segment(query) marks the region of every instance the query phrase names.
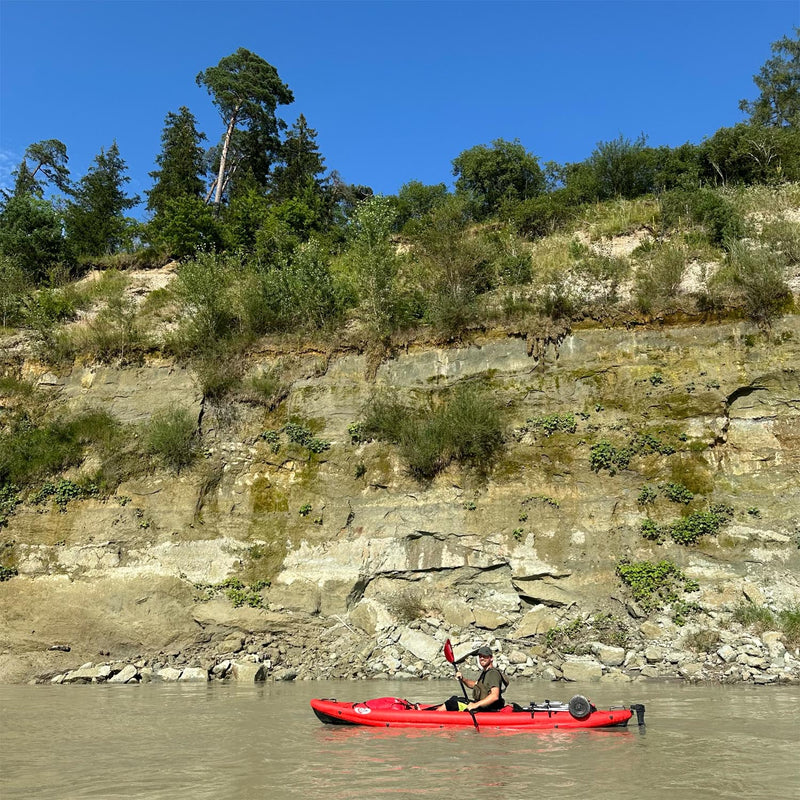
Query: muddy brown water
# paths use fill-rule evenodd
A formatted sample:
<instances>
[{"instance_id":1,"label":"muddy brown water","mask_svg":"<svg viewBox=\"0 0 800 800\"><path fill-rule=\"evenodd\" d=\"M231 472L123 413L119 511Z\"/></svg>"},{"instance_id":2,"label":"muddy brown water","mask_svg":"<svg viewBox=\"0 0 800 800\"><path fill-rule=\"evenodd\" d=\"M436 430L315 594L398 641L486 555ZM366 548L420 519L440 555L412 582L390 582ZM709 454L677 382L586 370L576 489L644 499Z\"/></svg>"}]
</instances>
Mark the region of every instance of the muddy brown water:
<instances>
[{"instance_id":1,"label":"muddy brown water","mask_svg":"<svg viewBox=\"0 0 800 800\"><path fill-rule=\"evenodd\" d=\"M513 701L566 700L575 693L585 694L599 706L642 702L647 706L646 726L616 730L524 732L373 729L322 725L307 705L312 696L354 700L391 695L432 702L454 693L454 681L297 682L293 683L180 685L0 686L0 795L1 799L146 798L156 800L250 798L456 798L501 797L505 800L594 798L676 800L684 798L800 798L800 687L704 686L658 683L587 685L516 681L507 694Z\"/></svg>"}]
</instances>

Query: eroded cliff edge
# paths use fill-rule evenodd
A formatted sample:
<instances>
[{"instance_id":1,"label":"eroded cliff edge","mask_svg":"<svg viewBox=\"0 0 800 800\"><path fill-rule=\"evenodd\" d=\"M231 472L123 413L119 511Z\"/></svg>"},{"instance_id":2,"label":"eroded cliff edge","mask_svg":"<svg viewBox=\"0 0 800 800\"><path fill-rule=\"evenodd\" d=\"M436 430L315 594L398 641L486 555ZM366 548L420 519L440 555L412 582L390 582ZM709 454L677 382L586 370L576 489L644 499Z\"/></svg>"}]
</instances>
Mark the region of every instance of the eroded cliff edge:
<instances>
[{"instance_id":1,"label":"eroded cliff edge","mask_svg":"<svg viewBox=\"0 0 800 800\"><path fill-rule=\"evenodd\" d=\"M765 336L744 322L622 329L581 326L540 352L521 337L486 334L459 348L412 347L381 363L373 378L364 354L251 354L247 368L256 374L280 361L289 377L288 394L275 411L239 401L215 405L200 396L191 372L174 363L155 361L127 367L84 365L56 374L25 360L14 367L68 409L102 408L129 424L176 405L191 409L203 434L204 456L196 467L177 473L161 471L124 481L112 498L71 501L64 512L54 505L19 505L2 531L4 562L18 573L0 584L0 681L19 681L58 674L87 662L135 662L152 669L174 664L211 668L223 658L266 660L274 672L308 677L445 674L441 641L495 641L513 674L627 680L641 675L740 680L793 680L800 676L796 650L781 648L781 636L755 636L732 619L742 602L777 610L797 608L800 599L800 321L789 315ZM392 444L353 441L352 430L369 398L385 391L417 404L465 381L478 384L506 409L506 451L487 477L451 466L428 483L412 479ZM667 536L644 538L641 527L647 518L666 528L688 510L662 496L667 484L684 486L692 495L691 508L727 507L724 525L686 546ZM673 564L690 583L655 609L637 602L618 574L623 561ZM234 576L247 587L266 580L259 607L237 606L213 588ZM273 436L291 419L331 446L318 452ZM638 436L626 466L607 468L592 452L599 443L622 449ZM573 414L575 430L548 430L534 421ZM718 632L706 653L688 645L704 631ZM656 495L648 506L641 502L645 486ZM730 659L718 653L725 645L737 651ZM660 449L641 445L643 436L659 443Z\"/></svg>"}]
</instances>

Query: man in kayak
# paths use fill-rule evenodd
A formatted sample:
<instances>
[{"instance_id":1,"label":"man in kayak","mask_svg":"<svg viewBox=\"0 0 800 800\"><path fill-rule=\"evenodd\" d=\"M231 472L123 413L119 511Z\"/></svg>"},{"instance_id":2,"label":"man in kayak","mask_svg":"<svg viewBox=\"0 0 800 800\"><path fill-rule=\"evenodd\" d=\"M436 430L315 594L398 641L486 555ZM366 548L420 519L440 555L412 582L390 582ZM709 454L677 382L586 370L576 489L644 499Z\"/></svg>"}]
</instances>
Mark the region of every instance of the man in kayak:
<instances>
[{"instance_id":1,"label":"man in kayak","mask_svg":"<svg viewBox=\"0 0 800 800\"><path fill-rule=\"evenodd\" d=\"M454 676L465 686L473 690L473 701L468 703L466 697L453 696L436 708L439 711L455 711L462 710L487 712L501 710L505 704L501 694L508 684L508 680L497 667L493 666L493 654L490 648L482 645L476 652L481 670L480 676L475 680L465 679L459 670Z\"/></svg>"}]
</instances>

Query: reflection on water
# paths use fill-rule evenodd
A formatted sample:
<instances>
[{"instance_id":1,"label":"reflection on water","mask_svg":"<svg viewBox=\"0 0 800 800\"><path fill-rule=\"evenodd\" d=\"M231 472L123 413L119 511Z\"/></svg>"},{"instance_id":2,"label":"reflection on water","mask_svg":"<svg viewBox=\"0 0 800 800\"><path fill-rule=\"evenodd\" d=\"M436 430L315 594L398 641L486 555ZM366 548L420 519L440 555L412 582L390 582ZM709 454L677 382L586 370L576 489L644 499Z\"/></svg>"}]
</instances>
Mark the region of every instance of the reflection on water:
<instances>
[{"instance_id":1,"label":"reflection on water","mask_svg":"<svg viewBox=\"0 0 800 800\"><path fill-rule=\"evenodd\" d=\"M737 798L747 794L781 798L800 797L800 770L796 753L800 730L800 687L692 687L662 684L591 686L518 682L510 696L539 697L584 693L600 706L643 701L647 706L647 728L566 731L428 730L326 726L318 721L307 704L312 696L334 696L355 700L392 694L430 702L450 692L450 683L376 681L254 685L0 686L0 798L20 798L170 798L257 798L273 796L311 798L474 797L483 792L501 793L505 800L539 797L574 798Z\"/></svg>"}]
</instances>

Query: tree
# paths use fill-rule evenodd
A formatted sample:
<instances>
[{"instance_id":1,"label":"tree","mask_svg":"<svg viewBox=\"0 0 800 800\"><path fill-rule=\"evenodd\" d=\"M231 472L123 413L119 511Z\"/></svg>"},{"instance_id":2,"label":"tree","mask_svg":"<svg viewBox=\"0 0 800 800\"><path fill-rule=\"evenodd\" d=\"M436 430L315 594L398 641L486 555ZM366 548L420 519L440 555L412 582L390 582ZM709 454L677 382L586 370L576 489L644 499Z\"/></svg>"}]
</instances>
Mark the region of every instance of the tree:
<instances>
[{"instance_id":1,"label":"tree","mask_svg":"<svg viewBox=\"0 0 800 800\"><path fill-rule=\"evenodd\" d=\"M445 184L426 185L419 181L412 181L401 186L394 201L397 214L395 225L396 229L402 229L407 223L421 220L436 207L445 201L448 196L447 188Z\"/></svg>"},{"instance_id":2,"label":"tree","mask_svg":"<svg viewBox=\"0 0 800 800\"><path fill-rule=\"evenodd\" d=\"M303 114L300 114L297 120L288 133L280 149L281 164L273 170L273 194L276 200L280 201L300 196L309 188L317 193L321 193L322 187L320 177L325 171L324 160L319 151L316 140L317 131L309 127Z\"/></svg>"},{"instance_id":3,"label":"tree","mask_svg":"<svg viewBox=\"0 0 800 800\"><path fill-rule=\"evenodd\" d=\"M219 209L225 184L228 153L237 127L242 126L251 131L256 130L276 140L280 125L275 113L278 105L291 103L295 99L288 86L281 81L275 68L255 54L241 47L236 52L221 59L218 65L209 68L197 75L197 85L206 87L225 124L225 132L220 153L215 189L214 204Z\"/></svg>"},{"instance_id":4,"label":"tree","mask_svg":"<svg viewBox=\"0 0 800 800\"><path fill-rule=\"evenodd\" d=\"M0 254L6 257L29 278L38 281L45 277L50 269L64 259L64 243L61 226L61 221L50 203L31 193L12 196L4 205L0 217Z\"/></svg>"},{"instance_id":5,"label":"tree","mask_svg":"<svg viewBox=\"0 0 800 800\"><path fill-rule=\"evenodd\" d=\"M159 215L169 201L187 198L201 198L204 190L204 182L202 176L205 170L204 151L199 145L202 140L206 138L204 134L197 131L195 118L186 106L182 106L177 114L169 112L166 117L161 139L162 143L162 152L155 158L159 169L149 173L155 182L153 188L147 192L148 196L147 208Z\"/></svg>"},{"instance_id":6,"label":"tree","mask_svg":"<svg viewBox=\"0 0 800 800\"><path fill-rule=\"evenodd\" d=\"M617 139L599 143L587 161L595 174L600 200L620 197L629 199L653 190L654 166L646 145L646 137L642 134L633 142L621 135Z\"/></svg>"},{"instance_id":7,"label":"tree","mask_svg":"<svg viewBox=\"0 0 800 800\"><path fill-rule=\"evenodd\" d=\"M18 168L12 173L15 177L15 185L12 197L30 194L42 197L44 192L44 184L48 182L54 185L62 191L69 191L69 171L66 165L68 160L66 146L57 139L49 139L29 145ZM4 196L9 197L8 193L3 191ZM32 163L32 168L28 164L29 159Z\"/></svg>"},{"instance_id":8,"label":"tree","mask_svg":"<svg viewBox=\"0 0 800 800\"><path fill-rule=\"evenodd\" d=\"M473 197L477 204L479 216L483 217L498 212L502 203L517 203L544 192L545 180L537 157L526 151L517 138L512 143L502 139L495 139L490 146L479 145L463 152L453 160L453 173L457 178L456 191Z\"/></svg>"},{"instance_id":9,"label":"tree","mask_svg":"<svg viewBox=\"0 0 800 800\"><path fill-rule=\"evenodd\" d=\"M357 206L352 223L350 246L345 257L353 271L357 285L364 317L370 333L381 340L389 335L395 327L397 306L395 283L400 259L390 239L396 213L389 198L379 195L364 200Z\"/></svg>"},{"instance_id":10,"label":"tree","mask_svg":"<svg viewBox=\"0 0 800 800\"><path fill-rule=\"evenodd\" d=\"M750 120L752 124L768 127L797 127L800 123L800 28L794 28L794 38L787 35L770 45L774 56L765 62L758 74L752 77L761 94L752 102L744 99L739 102L739 109L750 115Z\"/></svg>"},{"instance_id":11,"label":"tree","mask_svg":"<svg viewBox=\"0 0 800 800\"><path fill-rule=\"evenodd\" d=\"M115 141L107 152L101 149L93 165L72 192L74 200L69 203L65 215L65 223L69 242L78 255L93 255L110 254L118 251L125 241L128 222L123 213L140 202L138 196L130 197L125 195L123 187L130 179L125 173L126 166L120 155L118 147Z\"/></svg>"}]
</instances>

